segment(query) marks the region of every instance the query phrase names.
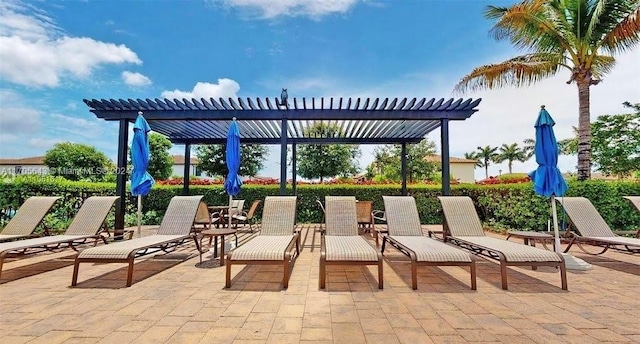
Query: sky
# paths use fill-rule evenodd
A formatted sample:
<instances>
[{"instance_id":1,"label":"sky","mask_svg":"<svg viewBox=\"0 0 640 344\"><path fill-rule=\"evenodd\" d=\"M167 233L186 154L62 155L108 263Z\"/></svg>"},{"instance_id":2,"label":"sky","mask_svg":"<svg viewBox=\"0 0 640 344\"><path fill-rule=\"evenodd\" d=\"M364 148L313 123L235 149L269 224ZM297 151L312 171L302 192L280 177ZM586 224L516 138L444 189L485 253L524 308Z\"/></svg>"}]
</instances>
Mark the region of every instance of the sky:
<instances>
[{"instance_id":1,"label":"sky","mask_svg":"<svg viewBox=\"0 0 640 344\"><path fill-rule=\"evenodd\" d=\"M448 98L461 96L452 93L454 85L476 66L500 62L521 53L505 42L495 41L488 32L492 24L481 15L488 4L506 6L517 2L501 0L306 0L76 1L30 1L0 0L0 158L16 158L42 155L56 143L68 141L92 145L115 161L117 146L117 125L96 118L82 100L86 98L125 98L278 97L282 87L287 88L289 97L405 97ZM464 98L483 98L476 113L468 120L450 124L451 155L460 157L480 146L519 143L534 136L534 122L542 104L556 120L555 132L558 139L570 137L578 119L578 98L575 84L567 85L568 71L563 72L534 86L468 93ZM592 88L591 101L592 121L599 115L625 113L623 101L640 102L640 47L616 57L617 65L602 83ZM261 175L279 177L279 147L273 146ZM564 156L558 161L561 171L575 171L576 156ZM374 145L362 145L361 168L371 163ZM528 172L536 168L534 159L524 163L514 162L514 172ZM507 172L506 162L489 167L490 176ZM426 137L437 143L441 140L437 129ZM184 146L173 146L172 154L184 154ZM484 170L476 168L476 179L484 178Z\"/></svg>"}]
</instances>

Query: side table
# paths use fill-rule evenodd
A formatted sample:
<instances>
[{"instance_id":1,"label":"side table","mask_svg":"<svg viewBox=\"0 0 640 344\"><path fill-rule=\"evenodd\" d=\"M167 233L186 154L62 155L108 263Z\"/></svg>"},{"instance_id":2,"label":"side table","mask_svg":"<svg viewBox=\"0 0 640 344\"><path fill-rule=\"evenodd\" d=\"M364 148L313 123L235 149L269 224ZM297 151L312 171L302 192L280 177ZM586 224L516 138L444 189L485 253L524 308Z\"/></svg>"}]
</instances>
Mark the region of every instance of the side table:
<instances>
[{"instance_id":1,"label":"side table","mask_svg":"<svg viewBox=\"0 0 640 344\"><path fill-rule=\"evenodd\" d=\"M214 257L218 257L218 237L222 238L221 239L220 252L220 266L224 266L225 246L225 236L233 234L235 237L236 248L238 244L237 229L231 228L221 228L219 229L213 229L205 230L200 232L200 263L202 263L202 242L205 237L209 237L209 244L210 248L212 239L214 240Z\"/></svg>"}]
</instances>

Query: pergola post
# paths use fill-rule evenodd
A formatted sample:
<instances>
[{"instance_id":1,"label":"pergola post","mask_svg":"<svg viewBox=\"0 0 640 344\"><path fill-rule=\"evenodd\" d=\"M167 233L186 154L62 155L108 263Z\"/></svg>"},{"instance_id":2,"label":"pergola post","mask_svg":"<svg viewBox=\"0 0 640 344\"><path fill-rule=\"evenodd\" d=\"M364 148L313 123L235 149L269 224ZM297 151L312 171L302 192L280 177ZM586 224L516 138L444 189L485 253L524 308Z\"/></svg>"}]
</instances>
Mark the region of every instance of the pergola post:
<instances>
[{"instance_id":1,"label":"pergola post","mask_svg":"<svg viewBox=\"0 0 640 344\"><path fill-rule=\"evenodd\" d=\"M446 196L451 195L450 180L450 163L449 140L449 119L443 118L441 121L440 130L441 128L441 158L442 180L442 195Z\"/></svg>"},{"instance_id":2,"label":"pergola post","mask_svg":"<svg viewBox=\"0 0 640 344\"><path fill-rule=\"evenodd\" d=\"M281 161L280 165L281 169L280 174L280 195L286 195L287 160L287 119L282 117L281 124L281 136L280 140L281 152Z\"/></svg>"},{"instance_id":3,"label":"pergola post","mask_svg":"<svg viewBox=\"0 0 640 344\"><path fill-rule=\"evenodd\" d=\"M127 173L128 139L128 119L119 119L119 126L118 147L117 164L116 185L116 195L120 197L116 204L114 238L121 241L124 231L125 221L124 221L126 206L126 189Z\"/></svg>"},{"instance_id":4,"label":"pergola post","mask_svg":"<svg viewBox=\"0 0 640 344\"><path fill-rule=\"evenodd\" d=\"M185 159L183 177L184 177L183 182L183 189L182 194L185 195L189 195L190 169L190 162L191 144L186 142L185 147L185 153L184 155Z\"/></svg>"},{"instance_id":5,"label":"pergola post","mask_svg":"<svg viewBox=\"0 0 640 344\"><path fill-rule=\"evenodd\" d=\"M407 187L407 159L406 142L401 143L401 168L402 182L402 186L401 191L403 196L405 196L408 194Z\"/></svg>"},{"instance_id":6,"label":"pergola post","mask_svg":"<svg viewBox=\"0 0 640 344\"><path fill-rule=\"evenodd\" d=\"M296 186L297 182L297 173L296 160L297 158L296 143L293 143L292 146L292 190L294 195L297 195L297 190Z\"/></svg>"}]
</instances>

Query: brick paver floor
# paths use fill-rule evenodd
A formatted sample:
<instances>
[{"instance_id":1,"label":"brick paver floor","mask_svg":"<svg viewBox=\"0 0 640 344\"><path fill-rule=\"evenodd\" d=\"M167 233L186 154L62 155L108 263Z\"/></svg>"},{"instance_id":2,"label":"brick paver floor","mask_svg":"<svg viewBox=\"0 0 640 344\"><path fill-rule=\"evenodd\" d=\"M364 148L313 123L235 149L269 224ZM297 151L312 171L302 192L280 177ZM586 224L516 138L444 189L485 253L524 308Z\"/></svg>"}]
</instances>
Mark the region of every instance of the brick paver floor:
<instances>
[{"instance_id":1,"label":"brick paver floor","mask_svg":"<svg viewBox=\"0 0 640 344\"><path fill-rule=\"evenodd\" d=\"M78 287L70 288L74 254L71 250L6 261L0 282L0 343L316 343L533 343L573 343L640 342L640 296L640 256L610 251L601 256L588 256L575 249L572 253L594 265L591 271L568 273L569 292L561 291L559 273L553 268L509 268L509 291L500 290L499 266L494 261L478 260L478 291L470 291L468 270L460 267L419 267L418 291L411 290L409 261L391 247L385 253L384 290L377 290L375 267L328 266L327 290L318 290L319 235L310 224L302 229L303 249L293 268L289 288L281 290L282 271L276 266L233 266L234 283L231 289L224 289L224 272L207 253L201 266L192 243L173 253L140 259L136 262L133 286L125 288L126 268L125 264L85 264L81 266ZM241 234L240 242L248 240L251 234Z\"/></svg>"}]
</instances>

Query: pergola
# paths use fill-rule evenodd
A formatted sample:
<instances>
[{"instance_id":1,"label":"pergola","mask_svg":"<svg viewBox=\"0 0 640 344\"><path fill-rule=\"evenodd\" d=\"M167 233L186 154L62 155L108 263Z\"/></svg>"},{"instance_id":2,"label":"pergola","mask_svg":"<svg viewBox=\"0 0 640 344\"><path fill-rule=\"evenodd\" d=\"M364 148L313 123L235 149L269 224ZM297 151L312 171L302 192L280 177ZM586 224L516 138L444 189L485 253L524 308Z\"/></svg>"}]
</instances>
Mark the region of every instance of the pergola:
<instances>
[{"instance_id":1,"label":"pergola","mask_svg":"<svg viewBox=\"0 0 640 344\"><path fill-rule=\"evenodd\" d=\"M228 128L233 119L237 120L240 129L241 143L256 144L279 144L281 148L280 194L286 194L287 168L287 145L292 145L292 167L295 172L296 144L400 144L402 148L401 166L402 176L402 194L407 194L406 177L406 144L421 142L430 131L440 128L441 136L442 178L442 194L450 195L449 146L449 121L464 120L476 112L481 99L404 99L318 98L293 98L292 102L281 96L272 100L268 98L191 99L155 99L83 100L96 116L105 120L119 122L118 155L117 159L118 171L126 171L128 148L129 123L135 121L139 113L143 114L153 131L163 134L173 143L185 145L185 180L183 192L187 195L191 144L225 144ZM337 125L340 129L340 135L328 137L310 136L306 129L317 123ZM125 197L121 196L116 209L116 229L124 228ZM117 174L116 194L122 196L126 194L127 174ZM293 189L295 194L296 173L292 173Z\"/></svg>"}]
</instances>

